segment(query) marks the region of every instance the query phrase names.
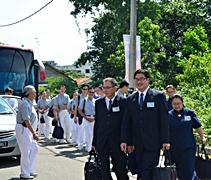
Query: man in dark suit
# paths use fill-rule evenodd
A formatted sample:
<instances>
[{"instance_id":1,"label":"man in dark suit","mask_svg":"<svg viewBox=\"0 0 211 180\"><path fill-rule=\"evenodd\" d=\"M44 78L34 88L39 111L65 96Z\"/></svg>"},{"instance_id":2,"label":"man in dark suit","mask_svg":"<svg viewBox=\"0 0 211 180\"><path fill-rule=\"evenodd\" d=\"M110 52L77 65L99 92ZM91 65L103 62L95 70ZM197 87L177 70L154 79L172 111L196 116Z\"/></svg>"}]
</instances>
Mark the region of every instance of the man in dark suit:
<instances>
[{"instance_id":1,"label":"man in dark suit","mask_svg":"<svg viewBox=\"0 0 211 180\"><path fill-rule=\"evenodd\" d=\"M139 69L134 74L135 85L138 91L127 98L123 121L122 123L121 144L121 149L124 153L128 149L129 153L134 150L130 147L126 147L129 145L134 144L141 162L143 170L142 173L141 180L152 180L154 166L159 157L160 149L164 149L168 150L170 147L169 141L168 118L168 112L165 95L160 91L154 90L149 88L150 74L147 70Z\"/></svg>"},{"instance_id":2,"label":"man in dark suit","mask_svg":"<svg viewBox=\"0 0 211 180\"><path fill-rule=\"evenodd\" d=\"M117 84L115 79L111 78L106 78L103 82L103 86L105 97L101 98L96 101L95 108L95 118L94 133L92 147L94 150L98 152L101 163L102 176L104 180L112 180L110 172L110 158L111 156L113 166L113 170L116 175L118 180L129 180L126 167L127 157L125 153L121 151L120 147L121 139L121 129L122 121L124 113L126 99L122 96L116 94Z\"/></svg>"}]
</instances>

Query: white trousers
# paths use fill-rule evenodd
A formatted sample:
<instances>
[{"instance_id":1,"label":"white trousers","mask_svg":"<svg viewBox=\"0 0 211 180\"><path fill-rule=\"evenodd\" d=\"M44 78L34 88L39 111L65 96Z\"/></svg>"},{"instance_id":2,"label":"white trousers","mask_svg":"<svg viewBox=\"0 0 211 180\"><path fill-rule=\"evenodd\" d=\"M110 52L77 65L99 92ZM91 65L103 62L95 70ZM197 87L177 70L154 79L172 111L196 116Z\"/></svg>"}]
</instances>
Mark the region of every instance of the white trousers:
<instances>
[{"instance_id":1,"label":"white trousers","mask_svg":"<svg viewBox=\"0 0 211 180\"><path fill-rule=\"evenodd\" d=\"M46 115L49 113L47 112L43 114L44 120L45 118L45 123L40 123L40 119L42 114L39 114L39 125L38 132L38 136L41 136L42 133L44 133L45 138L49 138L49 135L51 131L51 127L53 126L51 126L52 118Z\"/></svg>"},{"instance_id":2,"label":"white trousers","mask_svg":"<svg viewBox=\"0 0 211 180\"><path fill-rule=\"evenodd\" d=\"M70 119L70 129L72 136L72 143L76 143L77 141L77 134L76 127L77 129L75 122L74 123L74 118L71 118L69 115Z\"/></svg>"},{"instance_id":3,"label":"white trousers","mask_svg":"<svg viewBox=\"0 0 211 180\"><path fill-rule=\"evenodd\" d=\"M78 124L78 120L77 121L76 128L77 138L77 142L79 147L82 147L84 142L84 132L83 121L81 125ZM76 118L78 119L78 117Z\"/></svg>"},{"instance_id":4,"label":"white trousers","mask_svg":"<svg viewBox=\"0 0 211 180\"><path fill-rule=\"evenodd\" d=\"M70 121L69 112L68 114L67 110L63 110L59 112L59 115L61 126L62 127L64 131L64 135L69 142L70 138Z\"/></svg>"},{"instance_id":5,"label":"white trousers","mask_svg":"<svg viewBox=\"0 0 211 180\"><path fill-rule=\"evenodd\" d=\"M16 124L15 130L16 132L16 136L19 147L21 154L20 164L21 170L21 175L24 176L30 176L30 173L34 173L35 171L37 161L38 151L38 147L37 142L33 139L33 135L32 134L27 127L22 126L22 124Z\"/></svg>"},{"instance_id":6,"label":"white trousers","mask_svg":"<svg viewBox=\"0 0 211 180\"><path fill-rule=\"evenodd\" d=\"M85 148L87 152L91 151L93 136L94 122L95 121L91 122L90 122L83 118L83 125L85 133L86 139L86 148Z\"/></svg>"}]
</instances>

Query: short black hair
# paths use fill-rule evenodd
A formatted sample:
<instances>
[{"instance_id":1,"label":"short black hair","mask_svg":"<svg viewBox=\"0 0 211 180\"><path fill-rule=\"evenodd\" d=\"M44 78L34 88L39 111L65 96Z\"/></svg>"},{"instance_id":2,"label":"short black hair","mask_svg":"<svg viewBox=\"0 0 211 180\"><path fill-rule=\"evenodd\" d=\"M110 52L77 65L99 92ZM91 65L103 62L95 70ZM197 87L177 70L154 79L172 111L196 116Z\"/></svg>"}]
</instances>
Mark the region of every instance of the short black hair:
<instances>
[{"instance_id":1,"label":"short black hair","mask_svg":"<svg viewBox=\"0 0 211 180\"><path fill-rule=\"evenodd\" d=\"M178 94L174 94L172 97L172 102L173 100L173 99L177 98L181 100L183 103L183 99L182 95Z\"/></svg>"},{"instance_id":2,"label":"short black hair","mask_svg":"<svg viewBox=\"0 0 211 180\"><path fill-rule=\"evenodd\" d=\"M99 87L101 85L99 84L95 84L94 87L95 88Z\"/></svg>"},{"instance_id":3,"label":"short black hair","mask_svg":"<svg viewBox=\"0 0 211 180\"><path fill-rule=\"evenodd\" d=\"M145 69L139 69L135 71L134 76L134 80L137 74L144 74L146 78L150 78L151 77L149 71Z\"/></svg>"},{"instance_id":4,"label":"short black hair","mask_svg":"<svg viewBox=\"0 0 211 180\"><path fill-rule=\"evenodd\" d=\"M119 88L123 88L124 86L128 87L129 85L129 84L126 80L122 80L120 83Z\"/></svg>"},{"instance_id":5,"label":"short black hair","mask_svg":"<svg viewBox=\"0 0 211 180\"><path fill-rule=\"evenodd\" d=\"M89 87L87 88L91 87L87 84L82 84L81 87L81 89L85 87Z\"/></svg>"},{"instance_id":6,"label":"short black hair","mask_svg":"<svg viewBox=\"0 0 211 180\"><path fill-rule=\"evenodd\" d=\"M13 93L14 90L12 88L8 87L5 89L5 93L8 92Z\"/></svg>"}]
</instances>

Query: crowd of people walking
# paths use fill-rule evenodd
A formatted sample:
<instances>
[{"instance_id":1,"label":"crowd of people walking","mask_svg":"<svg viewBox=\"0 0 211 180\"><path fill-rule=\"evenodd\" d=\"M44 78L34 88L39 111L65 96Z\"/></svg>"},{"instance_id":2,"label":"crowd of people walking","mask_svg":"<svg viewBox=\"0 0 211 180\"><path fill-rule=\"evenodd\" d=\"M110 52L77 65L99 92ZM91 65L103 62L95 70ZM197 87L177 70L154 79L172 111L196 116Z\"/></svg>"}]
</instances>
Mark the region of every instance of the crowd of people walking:
<instances>
[{"instance_id":1,"label":"crowd of people walking","mask_svg":"<svg viewBox=\"0 0 211 180\"><path fill-rule=\"evenodd\" d=\"M118 180L129 180L127 165L131 168L131 172L138 174L137 180L152 180L153 176L153 168L158 165L160 150L167 151L169 150L172 162L176 164L178 177L181 180L194 180L198 179L194 169L194 159L196 151L196 142L193 133L193 129L196 129L201 139L202 144L207 143L202 130L202 126L195 113L184 106L183 98L180 94L176 94L176 88L172 85L168 85L165 89L165 93L160 91L149 88L150 74L147 70L139 69L134 74L134 79L136 91L127 97L126 96L129 87L129 83L124 80L120 83L119 90L115 78L107 78L103 80L103 84L93 88L86 84L81 85L81 94L77 91L72 92L72 100L67 93L64 85L60 87L55 97L51 97L49 90L41 92L36 106L32 103L35 96L35 89L30 86L26 86L24 90L25 99L19 108L16 127L17 137L21 152L21 178L32 178L36 175L35 171L37 152L37 146L36 142L42 135L47 141L53 131L51 124L52 121L59 121L64 131L64 139L54 139L59 143L67 143L76 147L80 152L83 148L86 143L85 149L88 153L92 150L97 151L101 162L101 169L103 180L112 180L110 172L110 157L113 165L112 171L115 172ZM48 112L53 108L53 117L49 117ZM22 141L29 141L32 146L28 147ZM38 122L38 135L36 135L36 121ZM36 120L36 114L34 106L36 107L39 121ZM22 127L25 122L26 127ZM26 135L23 134L23 128ZM170 97L167 100L166 96Z\"/></svg>"}]
</instances>

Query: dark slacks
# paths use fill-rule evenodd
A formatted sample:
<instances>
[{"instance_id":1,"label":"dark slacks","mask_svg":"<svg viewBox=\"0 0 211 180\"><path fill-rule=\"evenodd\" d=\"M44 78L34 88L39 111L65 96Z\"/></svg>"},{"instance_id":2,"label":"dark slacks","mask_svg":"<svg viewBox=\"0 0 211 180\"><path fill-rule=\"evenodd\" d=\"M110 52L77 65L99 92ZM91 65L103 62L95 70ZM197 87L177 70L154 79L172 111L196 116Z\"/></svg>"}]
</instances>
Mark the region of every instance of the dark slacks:
<instances>
[{"instance_id":1,"label":"dark slacks","mask_svg":"<svg viewBox=\"0 0 211 180\"><path fill-rule=\"evenodd\" d=\"M115 151L111 151L111 148L110 148L108 143L107 142L103 149L99 152L98 153L101 163L101 168L103 180L112 180L111 174L110 171L110 158L111 156L113 167L114 168L112 168L116 175L118 180L129 180L129 178L127 174L126 163L127 165L127 158L126 154L119 149L120 150Z\"/></svg>"},{"instance_id":2,"label":"dark slacks","mask_svg":"<svg viewBox=\"0 0 211 180\"><path fill-rule=\"evenodd\" d=\"M157 162L159 157L160 151L161 150L153 151L147 151L145 148L142 152L138 152L139 157L142 165L142 168L143 172L142 170L141 180L152 180L153 176L153 170L156 165L157 167Z\"/></svg>"}]
</instances>

